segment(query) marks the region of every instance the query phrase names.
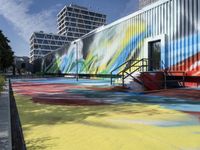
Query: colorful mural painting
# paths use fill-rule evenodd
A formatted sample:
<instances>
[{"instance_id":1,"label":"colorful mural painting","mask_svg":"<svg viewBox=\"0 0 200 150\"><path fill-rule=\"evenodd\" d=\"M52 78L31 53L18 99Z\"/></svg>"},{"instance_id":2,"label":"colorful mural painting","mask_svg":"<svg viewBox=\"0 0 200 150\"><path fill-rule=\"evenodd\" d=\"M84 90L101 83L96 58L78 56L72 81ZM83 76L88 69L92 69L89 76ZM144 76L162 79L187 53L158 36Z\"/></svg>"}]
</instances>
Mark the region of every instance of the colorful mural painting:
<instances>
[{"instance_id":1,"label":"colorful mural painting","mask_svg":"<svg viewBox=\"0 0 200 150\"><path fill-rule=\"evenodd\" d=\"M150 60L148 44L147 39L163 36L166 38L156 40L161 40L162 45L161 46L160 70L167 69L173 71L185 71L188 76L199 76L200 66L199 62L200 54L199 56L200 46L200 14L200 2L197 0L187 1L189 0L165 0L159 2L152 6L150 6L108 25L101 27L73 42L68 46L64 46L57 51L50 54L44 58L43 69L45 73L56 73L73 74L77 73L82 74L110 74L111 71L126 61L131 59L136 60L147 58ZM117 73L125 67L124 65L113 73Z\"/></svg>"},{"instance_id":2,"label":"colorful mural painting","mask_svg":"<svg viewBox=\"0 0 200 150\"><path fill-rule=\"evenodd\" d=\"M138 39L142 35L144 36L146 31L145 24L141 21L139 25L120 24L114 27L112 27L106 30L85 38L76 42L72 43L69 48L65 48L58 51L54 53L55 57L51 63L52 64L45 64L47 73L54 73L59 71L59 70L63 73L76 73L76 69L78 68L78 73L85 74L108 74L114 69L121 64L127 60L137 56L141 55L138 50L142 41L143 43L143 39ZM136 29L141 27L141 31L139 34ZM44 59L47 61L49 56ZM50 58L53 55L51 54ZM134 30L131 32L129 31Z\"/></svg>"},{"instance_id":3,"label":"colorful mural painting","mask_svg":"<svg viewBox=\"0 0 200 150\"><path fill-rule=\"evenodd\" d=\"M109 86L109 81L101 80L92 80L80 79L79 82L74 82L74 79L57 78L49 79L17 80L13 80L12 84L23 130L27 149L35 149L40 150L53 149L66 150L66 146L68 150L89 150L93 149L98 150L130 150L134 149L143 150L159 150L200 149L200 94L199 89L182 89L163 91L144 94L125 91Z\"/></svg>"}]
</instances>

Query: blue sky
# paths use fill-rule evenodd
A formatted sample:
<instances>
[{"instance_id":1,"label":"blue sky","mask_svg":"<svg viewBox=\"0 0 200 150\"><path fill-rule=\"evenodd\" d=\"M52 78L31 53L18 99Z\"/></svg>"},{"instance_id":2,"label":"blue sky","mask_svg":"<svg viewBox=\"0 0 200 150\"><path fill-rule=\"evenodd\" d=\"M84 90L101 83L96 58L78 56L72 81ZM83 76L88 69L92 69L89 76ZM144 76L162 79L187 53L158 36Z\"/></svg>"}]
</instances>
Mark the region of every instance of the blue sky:
<instances>
[{"instance_id":1,"label":"blue sky","mask_svg":"<svg viewBox=\"0 0 200 150\"><path fill-rule=\"evenodd\" d=\"M110 23L137 10L138 6L138 0L0 0L0 28L3 32L8 38L11 42L10 44L13 50L17 56L29 56L29 39L31 35L34 31L44 31L48 33L57 33L56 24L56 16L59 11L65 6L63 5L68 5L72 3L75 4L87 7L92 10L96 11L101 12L107 15L107 23Z\"/></svg>"}]
</instances>

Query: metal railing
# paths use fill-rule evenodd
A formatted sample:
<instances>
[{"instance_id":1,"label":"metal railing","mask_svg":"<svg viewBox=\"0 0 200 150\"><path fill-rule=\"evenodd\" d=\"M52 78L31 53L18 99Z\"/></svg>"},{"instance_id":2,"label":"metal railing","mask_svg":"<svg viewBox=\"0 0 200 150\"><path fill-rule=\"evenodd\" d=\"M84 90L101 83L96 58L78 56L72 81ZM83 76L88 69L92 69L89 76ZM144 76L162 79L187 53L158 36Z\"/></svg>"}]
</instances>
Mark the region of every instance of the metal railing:
<instances>
[{"instance_id":1,"label":"metal railing","mask_svg":"<svg viewBox=\"0 0 200 150\"><path fill-rule=\"evenodd\" d=\"M113 83L113 72L121 68L122 67L123 67L125 68L116 74L121 78L122 78L122 84L124 88L125 84L125 79L129 77L129 76L133 78L134 80L134 76L132 74L138 71L144 71L148 69L148 59L145 58L138 60L135 60L131 59L125 62L111 71L111 86Z\"/></svg>"},{"instance_id":2,"label":"metal railing","mask_svg":"<svg viewBox=\"0 0 200 150\"><path fill-rule=\"evenodd\" d=\"M27 79L42 78L47 78L58 77L62 77L65 75L51 74L40 75L36 75L32 74L34 75L7 75L6 78L15 79Z\"/></svg>"},{"instance_id":3,"label":"metal railing","mask_svg":"<svg viewBox=\"0 0 200 150\"><path fill-rule=\"evenodd\" d=\"M149 74L148 67L149 67L148 64L149 59L144 58L139 60L134 60L132 59L125 62L111 71L111 86L113 83L113 73L117 70L121 68L125 68L116 74L117 75L122 79L122 85L125 86L125 79L129 77L131 77L139 82L133 75L133 73L138 72L138 71L144 73L147 71ZM160 71L149 71L155 73L159 73L159 72L163 74L163 80L155 81L145 81L147 84L147 82L152 83L152 82L159 83L163 82L162 83L164 89L171 88L173 84L176 87L185 87L185 85L186 73L183 71L176 71L164 70L164 69ZM140 84L142 84L144 87L144 83L143 79L141 79ZM174 74L180 74L179 76L176 75L176 77Z\"/></svg>"},{"instance_id":4,"label":"metal railing","mask_svg":"<svg viewBox=\"0 0 200 150\"><path fill-rule=\"evenodd\" d=\"M113 72L126 65L129 63L130 63L134 60L131 59L123 63L119 66L112 70L110 74L111 74L111 86L113 83L113 79L112 81L113 77ZM117 75L119 74L118 72ZM120 77L121 79L121 76Z\"/></svg>"}]
</instances>

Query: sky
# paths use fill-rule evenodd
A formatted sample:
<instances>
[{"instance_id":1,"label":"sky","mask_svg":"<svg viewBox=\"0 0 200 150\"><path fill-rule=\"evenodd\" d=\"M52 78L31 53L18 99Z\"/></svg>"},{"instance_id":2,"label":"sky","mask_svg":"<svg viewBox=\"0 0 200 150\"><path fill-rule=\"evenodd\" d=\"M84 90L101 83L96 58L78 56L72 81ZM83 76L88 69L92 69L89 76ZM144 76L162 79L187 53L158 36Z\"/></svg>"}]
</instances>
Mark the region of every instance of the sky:
<instances>
[{"instance_id":1,"label":"sky","mask_svg":"<svg viewBox=\"0 0 200 150\"><path fill-rule=\"evenodd\" d=\"M5 36L7 36L10 41L10 44L16 56L29 56L29 41L31 34L35 31L43 31L49 33L57 33L56 18L57 13L62 9L65 5L74 4L82 6L87 7L91 10L95 11L100 12L107 15L107 24L108 24L118 19L134 12L138 9L138 0L0 0L0 30L2 30Z\"/></svg>"}]
</instances>

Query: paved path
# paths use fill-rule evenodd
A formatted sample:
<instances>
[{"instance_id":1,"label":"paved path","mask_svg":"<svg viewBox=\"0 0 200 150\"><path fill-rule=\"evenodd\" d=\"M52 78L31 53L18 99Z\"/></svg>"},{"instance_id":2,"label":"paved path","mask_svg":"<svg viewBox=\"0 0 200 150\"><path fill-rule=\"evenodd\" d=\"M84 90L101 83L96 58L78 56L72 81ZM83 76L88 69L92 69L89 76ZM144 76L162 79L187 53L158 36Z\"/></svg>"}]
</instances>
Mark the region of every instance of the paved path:
<instances>
[{"instance_id":1,"label":"paved path","mask_svg":"<svg viewBox=\"0 0 200 150\"><path fill-rule=\"evenodd\" d=\"M177 98L167 96L145 95L132 92L123 92L114 88L109 86L109 81L101 83L98 79L96 84L94 80L84 80L80 79L78 82L68 79L58 79L18 80L12 81L12 85L14 92L25 137L27 149L44 150L66 150L125 150L130 150L134 149L141 150L165 150L196 149L200 150L200 101L198 101L200 91L194 91L192 92L187 89L183 92L177 90L174 95L180 95L182 98L182 94L192 97L196 95L196 100ZM55 105L38 104L41 103L49 103L54 104L61 104L57 106ZM174 94L172 89L171 94ZM68 106L60 105L64 104ZM37 104L33 102L38 102Z\"/></svg>"},{"instance_id":2,"label":"paved path","mask_svg":"<svg viewBox=\"0 0 200 150\"><path fill-rule=\"evenodd\" d=\"M9 96L8 87L6 87L4 93L3 91L0 95L0 150L11 150L11 133L10 128L11 130L10 125L10 109L9 104L10 106L9 100Z\"/></svg>"},{"instance_id":3,"label":"paved path","mask_svg":"<svg viewBox=\"0 0 200 150\"><path fill-rule=\"evenodd\" d=\"M154 92L147 93L147 95L151 95L160 96L169 97L167 98L171 97L174 98L187 99L196 101L200 101L200 89L198 88L194 89L196 88L181 88L179 89L170 89L162 90Z\"/></svg>"}]
</instances>

